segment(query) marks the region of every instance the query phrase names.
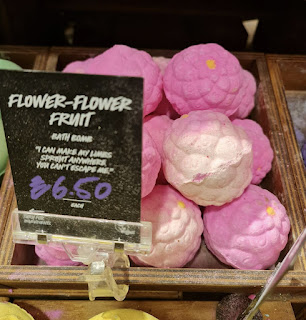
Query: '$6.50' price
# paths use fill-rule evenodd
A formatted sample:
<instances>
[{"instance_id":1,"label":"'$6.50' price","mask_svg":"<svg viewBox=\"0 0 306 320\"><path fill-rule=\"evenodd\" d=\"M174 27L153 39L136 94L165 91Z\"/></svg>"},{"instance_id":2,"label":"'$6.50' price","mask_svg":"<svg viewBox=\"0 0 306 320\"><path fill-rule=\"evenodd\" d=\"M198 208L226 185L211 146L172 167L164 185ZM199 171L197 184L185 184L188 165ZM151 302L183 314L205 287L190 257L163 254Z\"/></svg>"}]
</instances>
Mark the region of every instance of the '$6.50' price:
<instances>
[{"instance_id":1,"label":"'$6.50' price","mask_svg":"<svg viewBox=\"0 0 306 320\"><path fill-rule=\"evenodd\" d=\"M38 175L32 179L30 184L31 190L31 199L36 200L38 199L49 190L52 188L52 196L56 199L61 199L65 197L69 190L61 183L67 178L64 176L60 176L56 181L53 186L50 184L46 184L44 180ZM87 184L85 183L95 182L101 179L98 177L87 177L79 179L74 185L73 188L74 192L69 192L70 196L75 194L78 198L83 200L87 200L91 198L91 193L80 186ZM97 184L94 191L94 195L96 199L100 200L104 199L110 195L112 188L110 184L105 182Z\"/></svg>"}]
</instances>

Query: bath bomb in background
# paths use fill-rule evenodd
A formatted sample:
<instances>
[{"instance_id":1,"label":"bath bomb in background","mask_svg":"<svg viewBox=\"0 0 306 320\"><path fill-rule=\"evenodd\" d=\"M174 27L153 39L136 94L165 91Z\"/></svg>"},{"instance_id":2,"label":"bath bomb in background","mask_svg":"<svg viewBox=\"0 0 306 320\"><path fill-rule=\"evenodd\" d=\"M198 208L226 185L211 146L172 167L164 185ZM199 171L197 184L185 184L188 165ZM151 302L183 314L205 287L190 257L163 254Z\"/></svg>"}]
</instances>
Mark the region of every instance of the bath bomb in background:
<instances>
[{"instance_id":1,"label":"bath bomb in background","mask_svg":"<svg viewBox=\"0 0 306 320\"><path fill-rule=\"evenodd\" d=\"M167 98L178 113L182 115L194 110L210 110L223 113L228 116L232 115L239 107L244 95L240 90L245 91L242 87L244 79L243 70L236 57L222 47L216 44L211 43L209 44L201 44L189 47L176 54L171 60L166 68L163 79L164 85L164 90ZM238 94L241 99L235 99Z\"/></svg>"},{"instance_id":2,"label":"bath bomb in background","mask_svg":"<svg viewBox=\"0 0 306 320\"><path fill-rule=\"evenodd\" d=\"M144 77L144 91L143 112L143 116L147 115L155 110L162 98L162 76L159 68L148 53L123 45L116 45L95 57L82 62L74 62L66 67L62 72L69 72L106 75L140 77Z\"/></svg>"},{"instance_id":3,"label":"bath bomb in background","mask_svg":"<svg viewBox=\"0 0 306 320\"><path fill-rule=\"evenodd\" d=\"M0 177L3 173L4 174L7 162L8 156L8 154L6 142L2 121L1 112L0 113ZM0 59L0 69L5 70L22 70L22 68L13 62L8 60L2 59Z\"/></svg>"},{"instance_id":4,"label":"bath bomb in background","mask_svg":"<svg viewBox=\"0 0 306 320\"><path fill-rule=\"evenodd\" d=\"M145 127L143 127L142 144L142 171L141 194L142 198L148 195L153 189L155 185L158 174L161 168L161 158L157 148L152 138L149 133Z\"/></svg>"},{"instance_id":5,"label":"bath bomb in background","mask_svg":"<svg viewBox=\"0 0 306 320\"><path fill-rule=\"evenodd\" d=\"M287 243L290 230L290 222L284 207L274 195L266 190L251 184L241 196L230 203L220 207L210 206L205 208L203 217L204 221L204 234L205 242L209 250L222 262L239 269L259 270L268 268L276 262L280 253L285 247Z\"/></svg>"},{"instance_id":6,"label":"bath bomb in background","mask_svg":"<svg viewBox=\"0 0 306 320\"><path fill-rule=\"evenodd\" d=\"M215 205L219 206L231 201L235 198L239 197L252 180L252 145L250 140L242 129L232 124L228 117L223 114L206 110L207 111L193 111L173 121L172 126L167 130L164 141L163 150L164 154L163 161L163 171L168 182L187 198L193 201L199 205Z\"/></svg>"},{"instance_id":7,"label":"bath bomb in background","mask_svg":"<svg viewBox=\"0 0 306 320\"><path fill-rule=\"evenodd\" d=\"M130 258L138 265L146 265L161 268L171 268L182 267L192 260L199 248L201 243L201 233L203 229L203 224L199 207L191 201L186 199L178 192L169 185L157 185L149 195L142 199L141 210L141 220L152 222L152 250L150 254L146 256L145 255L133 256Z\"/></svg>"},{"instance_id":8,"label":"bath bomb in background","mask_svg":"<svg viewBox=\"0 0 306 320\"><path fill-rule=\"evenodd\" d=\"M23 309L21 308L17 305L12 303L6 302L0 302L0 320L34 320L32 316Z\"/></svg>"},{"instance_id":9,"label":"bath bomb in background","mask_svg":"<svg viewBox=\"0 0 306 320\"><path fill-rule=\"evenodd\" d=\"M115 309L117 310L113 310L107 311L95 316L88 320L158 320L158 319L150 315L149 314L139 310L129 309Z\"/></svg>"},{"instance_id":10,"label":"bath bomb in background","mask_svg":"<svg viewBox=\"0 0 306 320\"><path fill-rule=\"evenodd\" d=\"M193 259L183 267L189 268L210 269L227 269L231 268L229 266L222 263L208 250L203 239L202 240L200 248Z\"/></svg>"},{"instance_id":11,"label":"bath bomb in background","mask_svg":"<svg viewBox=\"0 0 306 320\"><path fill-rule=\"evenodd\" d=\"M241 96L241 101L239 107L235 112L235 113L230 116L231 121L232 120L237 118L242 119L246 118L251 112L255 105L256 82L256 81L254 77L251 73L246 70L243 70L243 78L244 76L241 92L242 98Z\"/></svg>"},{"instance_id":12,"label":"bath bomb in background","mask_svg":"<svg viewBox=\"0 0 306 320\"><path fill-rule=\"evenodd\" d=\"M164 75L165 70L167 66L171 60L171 58L168 58L160 56L158 57L153 57L153 61L157 64L160 69L162 75Z\"/></svg>"},{"instance_id":13,"label":"bath bomb in background","mask_svg":"<svg viewBox=\"0 0 306 320\"><path fill-rule=\"evenodd\" d=\"M270 142L266 135L264 134L262 129L260 125L254 121L247 119L242 120L240 119L236 119L231 122L236 126L242 128L250 139L252 143L253 157L253 166L252 173L253 175L251 183L254 184L259 184L269 171L271 170L273 158L273 151L271 147Z\"/></svg>"},{"instance_id":14,"label":"bath bomb in background","mask_svg":"<svg viewBox=\"0 0 306 320\"><path fill-rule=\"evenodd\" d=\"M46 245L36 245L35 248L35 252L39 258L41 258L47 265L56 266L75 266L82 265L82 263L73 261L70 259L64 248L60 245L57 245L50 244Z\"/></svg>"}]
</instances>

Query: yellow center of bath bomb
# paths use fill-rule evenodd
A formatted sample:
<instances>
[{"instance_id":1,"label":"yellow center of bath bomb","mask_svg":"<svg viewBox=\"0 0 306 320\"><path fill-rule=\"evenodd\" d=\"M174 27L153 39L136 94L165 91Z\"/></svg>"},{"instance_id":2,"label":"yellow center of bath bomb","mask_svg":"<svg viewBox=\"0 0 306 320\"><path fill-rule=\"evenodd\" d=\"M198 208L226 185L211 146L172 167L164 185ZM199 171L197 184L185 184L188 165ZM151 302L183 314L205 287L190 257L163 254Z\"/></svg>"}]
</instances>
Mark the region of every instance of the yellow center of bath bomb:
<instances>
[{"instance_id":1,"label":"yellow center of bath bomb","mask_svg":"<svg viewBox=\"0 0 306 320\"><path fill-rule=\"evenodd\" d=\"M185 114L180 117L183 118L183 119L188 117L190 115L187 114Z\"/></svg>"},{"instance_id":2,"label":"yellow center of bath bomb","mask_svg":"<svg viewBox=\"0 0 306 320\"><path fill-rule=\"evenodd\" d=\"M206 64L209 69L215 69L216 67L216 65L215 60L209 60L211 59L207 60L206 59Z\"/></svg>"},{"instance_id":3,"label":"yellow center of bath bomb","mask_svg":"<svg viewBox=\"0 0 306 320\"><path fill-rule=\"evenodd\" d=\"M186 209L186 206L184 202L180 201L178 201L178 205L179 207L184 209L185 207Z\"/></svg>"},{"instance_id":4,"label":"yellow center of bath bomb","mask_svg":"<svg viewBox=\"0 0 306 320\"><path fill-rule=\"evenodd\" d=\"M115 310L111 310L95 316L89 320L158 320L158 319L144 312L138 310L128 309L117 309Z\"/></svg>"},{"instance_id":5,"label":"yellow center of bath bomb","mask_svg":"<svg viewBox=\"0 0 306 320\"><path fill-rule=\"evenodd\" d=\"M273 208L269 206L266 210L266 212L269 214L267 215L274 216L276 214Z\"/></svg>"}]
</instances>

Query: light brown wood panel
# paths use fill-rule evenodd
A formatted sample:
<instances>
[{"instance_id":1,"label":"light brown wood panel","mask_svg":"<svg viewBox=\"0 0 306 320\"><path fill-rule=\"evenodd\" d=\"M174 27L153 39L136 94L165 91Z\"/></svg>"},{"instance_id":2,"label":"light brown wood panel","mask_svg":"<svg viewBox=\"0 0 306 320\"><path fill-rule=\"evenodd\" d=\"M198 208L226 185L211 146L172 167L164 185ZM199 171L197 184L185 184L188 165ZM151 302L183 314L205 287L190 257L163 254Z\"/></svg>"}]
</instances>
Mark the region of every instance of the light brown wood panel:
<instances>
[{"instance_id":1,"label":"light brown wood panel","mask_svg":"<svg viewBox=\"0 0 306 320\"><path fill-rule=\"evenodd\" d=\"M9 300L9 298L7 297L0 297L0 302L8 302Z\"/></svg>"},{"instance_id":2,"label":"light brown wood panel","mask_svg":"<svg viewBox=\"0 0 306 320\"><path fill-rule=\"evenodd\" d=\"M179 320L183 319L198 320L216 320L216 308L218 302L214 301L126 301L122 302L110 301L96 301L92 302L86 301L40 300L15 300L14 302L26 310L37 320L70 320L73 318L80 320L87 320L95 315L112 309L123 308L129 308L141 310L151 314L161 320ZM266 302L260 308L264 316L263 319L268 320L294 320L295 318L290 302Z\"/></svg>"}]
</instances>

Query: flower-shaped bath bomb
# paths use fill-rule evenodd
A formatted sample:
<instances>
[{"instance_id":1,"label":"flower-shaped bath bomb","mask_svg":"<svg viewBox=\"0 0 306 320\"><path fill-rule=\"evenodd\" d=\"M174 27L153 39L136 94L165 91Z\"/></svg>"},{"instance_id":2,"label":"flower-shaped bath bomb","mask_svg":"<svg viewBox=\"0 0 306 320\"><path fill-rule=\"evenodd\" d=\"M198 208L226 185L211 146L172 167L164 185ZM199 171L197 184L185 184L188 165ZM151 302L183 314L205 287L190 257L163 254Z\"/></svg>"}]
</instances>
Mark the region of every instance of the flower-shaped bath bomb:
<instances>
[{"instance_id":1,"label":"flower-shaped bath bomb","mask_svg":"<svg viewBox=\"0 0 306 320\"><path fill-rule=\"evenodd\" d=\"M143 127L142 156L142 180L141 193L141 197L147 196L153 189L155 185L158 174L161 168L161 160L160 155L156 146L152 138L145 127Z\"/></svg>"},{"instance_id":2,"label":"flower-shaped bath bomb","mask_svg":"<svg viewBox=\"0 0 306 320\"><path fill-rule=\"evenodd\" d=\"M172 126L166 131L163 148L164 153L163 164L163 171L168 182L172 185L187 198L202 206L213 205L219 206L231 201L235 198L239 197L252 180L252 147L251 142L245 133L241 128L234 126L225 114L205 110L207 111L193 111L173 121Z\"/></svg>"},{"instance_id":3,"label":"flower-shaped bath bomb","mask_svg":"<svg viewBox=\"0 0 306 320\"><path fill-rule=\"evenodd\" d=\"M286 245L290 228L290 222L285 209L276 196L266 190L254 185L250 185L242 195L242 196L230 203L220 207L209 206L204 209L204 234L206 245L212 253L216 255L219 260L224 263L240 269L253 269L258 270L268 268L276 262L280 253Z\"/></svg>"},{"instance_id":4,"label":"flower-shaped bath bomb","mask_svg":"<svg viewBox=\"0 0 306 320\"><path fill-rule=\"evenodd\" d=\"M243 70L236 57L219 45L211 43L212 44L202 44L189 47L178 53L172 58L167 67L163 78L165 94L172 105L177 112L182 115L188 113L193 110L211 110L223 113L230 116L237 110L240 105L243 94L240 92L241 98L235 99L242 87L243 81Z\"/></svg>"},{"instance_id":5,"label":"flower-shaped bath bomb","mask_svg":"<svg viewBox=\"0 0 306 320\"><path fill-rule=\"evenodd\" d=\"M241 127L246 133L252 142L253 158L253 164L252 173L253 175L251 183L254 184L259 184L269 171L271 170L273 157L273 151L270 144L269 139L265 135L262 130L261 126L254 121L247 119L242 120L238 119L234 119L232 123L236 126Z\"/></svg>"},{"instance_id":6,"label":"flower-shaped bath bomb","mask_svg":"<svg viewBox=\"0 0 306 320\"><path fill-rule=\"evenodd\" d=\"M185 198L178 192L169 185L157 185L149 195L142 199L141 210L141 220L152 222L152 250L150 254L146 256L142 255L131 257L134 262L139 265L148 265L161 268L165 268L182 267L193 258L200 246L201 242L201 232L203 229L203 224L201 217L201 212L198 206L191 201Z\"/></svg>"},{"instance_id":7,"label":"flower-shaped bath bomb","mask_svg":"<svg viewBox=\"0 0 306 320\"><path fill-rule=\"evenodd\" d=\"M116 45L95 57L82 62L78 61L67 66L63 71L68 72L84 73L93 74L106 75L123 76L140 77L144 77L144 90L143 113L144 116L154 111L158 105L162 98L162 76L159 68L148 53L123 45Z\"/></svg>"},{"instance_id":8,"label":"flower-shaped bath bomb","mask_svg":"<svg viewBox=\"0 0 306 320\"><path fill-rule=\"evenodd\" d=\"M97 315L90 319L88 320L158 320L158 319L150 315L149 314L139 310L129 309L115 309L117 310L112 310L104 312L101 314Z\"/></svg>"},{"instance_id":9,"label":"flower-shaped bath bomb","mask_svg":"<svg viewBox=\"0 0 306 320\"><path fill-rule=\"evenodd\" d=\"M251 112L255 105L255 104L256 83L255 79L251 73L246 70L243 70L243 78L244 76L242 87L236 98L236 99L240 99L241 97L241 101L238 108L235 112L235 113L230 116L231 121L232 120L237 118L242 119L246 118Z\"/></svg>"},{"instance_id":10,"label":"flower-shaped bath bomb","mask_svg":"<svg viewBox=\"0 0 306 320\"><path fill-rule=\"evenodd\" d=\"M6 302L0 302L0 320L34 320L32 316L23 309L21 308L17 305L12 303Z\"/></svg>"},{"instance_id":11,"label":"flower-shaped bath bomb","mask_svg":"<svg viewBox=\"0 0 306 320\"><path fill-rule=\"evenodd\" d=\"M73 266L82 265L82 263L74 261L71 260L63 247L59 245L54 245L48 244L50 245L36 245L35 248L35 252L39 258L40 257L47 265L58 266Z\"/></svg>"}]
</instances>

